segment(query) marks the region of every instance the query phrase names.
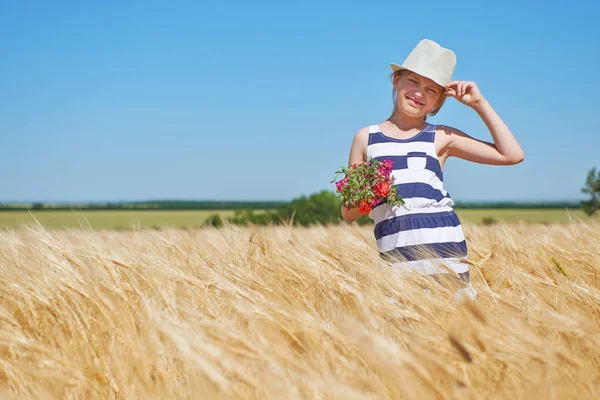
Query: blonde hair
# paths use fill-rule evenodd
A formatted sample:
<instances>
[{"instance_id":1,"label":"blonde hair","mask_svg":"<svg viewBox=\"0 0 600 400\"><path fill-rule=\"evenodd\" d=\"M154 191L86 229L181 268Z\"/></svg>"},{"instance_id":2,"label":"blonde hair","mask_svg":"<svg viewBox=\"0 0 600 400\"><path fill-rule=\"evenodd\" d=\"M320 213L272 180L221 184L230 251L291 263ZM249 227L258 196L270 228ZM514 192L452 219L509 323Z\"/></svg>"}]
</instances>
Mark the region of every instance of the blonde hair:
<instances>
[{"instance_id":1,"label":"blonde hair","mask_svg":"<svg viewBox=\"0 0 600 400\"><path fill-rule=\"evenodd\" d=\"M397 90L393 84L396 76L399 80L402 75L412 72L405 69L404 70L394 71L390 76L392 83L393 87L392 96L394 107L392 114L396 111L397 105ZM436 104L429 113L424 116L424 120L426 120L428 115L432 116L437 114L443 105L447 97L444 91L441 92L440 98Z\"/></svg>"}]
</instances>

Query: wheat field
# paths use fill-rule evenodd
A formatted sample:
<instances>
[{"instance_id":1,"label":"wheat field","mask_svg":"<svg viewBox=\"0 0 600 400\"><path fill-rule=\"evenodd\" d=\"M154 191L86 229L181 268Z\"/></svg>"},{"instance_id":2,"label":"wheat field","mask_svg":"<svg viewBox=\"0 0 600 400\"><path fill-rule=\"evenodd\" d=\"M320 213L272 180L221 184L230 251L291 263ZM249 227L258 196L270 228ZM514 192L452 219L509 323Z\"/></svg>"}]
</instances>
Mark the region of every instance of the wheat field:
<instances>
[{"instance_id":1,"label":"wheat field","mask_svg":"<svg viewBox=\"0 0 600 400\"><path fill-rule=\"evenodd\" d=\"M434 282L415 276L401 277L379 262L371 229L352 224L324 227L239 227L103 232L88 230L51 231L37 225L0 231L0 398L5 399L164 399L539 399L600 398L600 222L575 221L561 225L501 224L486 226L464 224L470 255L472 282L480 294L475 302L458 303Z\"/></svg>"}]
</instances>

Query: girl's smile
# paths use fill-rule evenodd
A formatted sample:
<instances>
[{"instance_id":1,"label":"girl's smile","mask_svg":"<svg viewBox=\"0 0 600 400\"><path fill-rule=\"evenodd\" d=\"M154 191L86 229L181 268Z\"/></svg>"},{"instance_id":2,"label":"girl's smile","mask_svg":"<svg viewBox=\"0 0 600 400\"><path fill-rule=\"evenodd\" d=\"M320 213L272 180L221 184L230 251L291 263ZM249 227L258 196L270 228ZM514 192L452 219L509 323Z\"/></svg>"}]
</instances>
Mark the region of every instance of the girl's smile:
<instances>
[{"instance_id":1,"label":"girl's smile","mask_svg":"<svg viewBox=\"0 0 600 400\"><path fill-rule=\"evenodd\" d=\"M409 104L414 107L417 108L419 108L425 105L425 103L416 99L416 98L408 96L406 96L406 100L407 99Z\"/></svg>"}]
</instances>

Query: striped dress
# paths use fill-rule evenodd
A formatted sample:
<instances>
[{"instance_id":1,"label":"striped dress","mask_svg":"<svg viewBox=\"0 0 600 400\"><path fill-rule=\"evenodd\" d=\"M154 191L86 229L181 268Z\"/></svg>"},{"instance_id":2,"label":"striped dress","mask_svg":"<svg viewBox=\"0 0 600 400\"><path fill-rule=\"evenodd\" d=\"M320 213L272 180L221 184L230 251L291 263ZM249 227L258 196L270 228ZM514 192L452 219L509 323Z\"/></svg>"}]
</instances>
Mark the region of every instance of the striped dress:
<instances>
[{"instance_id":1,"label":"striped dress","mask_svg":"<svg viewBox=\"0 0 600 400\"><path fill-rule=\"evenodd\" d=\"M385 202L375 205L369 215L375 222L374 233L381 259L391 263L393 267L402 271L414 271L422 275L431 275L435 277L447 273L458 275L463 285L461 291L473 299L477 294L470 282L468 264L465 262L468 256L466 240L458 217L453 208L454 203L449 194L444 188L442 171L434 144L435 134L435 125L429 125L423 130L411 138L401 139L392 138L383 134L377 125L371 125L369 129L367 160L375 159L381 162L388 158L394 163L392 173L399 196L406 201L406 205L393 207Z\"/></svg>"}]
</instances>

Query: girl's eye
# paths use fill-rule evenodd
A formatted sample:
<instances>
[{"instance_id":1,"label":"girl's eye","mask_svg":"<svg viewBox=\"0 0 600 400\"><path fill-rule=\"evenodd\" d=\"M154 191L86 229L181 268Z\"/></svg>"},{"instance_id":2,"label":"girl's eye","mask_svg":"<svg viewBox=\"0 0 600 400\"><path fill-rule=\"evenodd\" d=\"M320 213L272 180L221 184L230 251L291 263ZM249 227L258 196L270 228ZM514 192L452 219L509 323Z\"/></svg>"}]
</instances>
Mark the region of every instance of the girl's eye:
<instances>
[{"instance_id":1,"label":"girl's eye","mask_svg":"<svg viewBox=\"0 0 600 400\"><path fill-rule=\"evenodd\" d=\"M409 79L409 81L415 84L417 84L417 81L413 79Z\"/></svg>"},{"instance_id":2,"label":"girl's eye","mask_svg":"<svg viewBox=\"0 0 600 400\"><path fill-rule=\"evenodd\" d=\"M434 94L438 93L435 91L436 90L431 89L427 89L428 92Z\"/></svg>"}]
</instances>

